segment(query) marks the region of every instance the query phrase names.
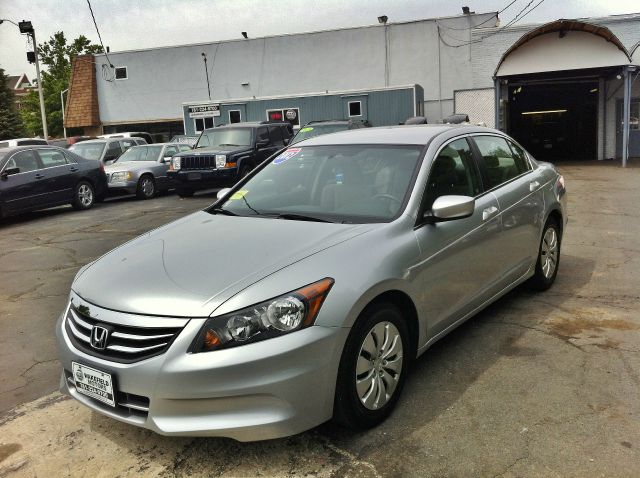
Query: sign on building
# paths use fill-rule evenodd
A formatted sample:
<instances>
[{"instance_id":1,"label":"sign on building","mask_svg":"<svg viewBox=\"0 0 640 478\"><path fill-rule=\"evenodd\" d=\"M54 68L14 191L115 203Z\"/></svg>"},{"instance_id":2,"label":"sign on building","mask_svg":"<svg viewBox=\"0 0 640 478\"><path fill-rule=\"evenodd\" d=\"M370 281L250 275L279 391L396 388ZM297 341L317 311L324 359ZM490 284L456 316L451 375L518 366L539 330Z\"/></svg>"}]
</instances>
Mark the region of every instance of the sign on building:
<instances>
[{"instance_id":1,"label":"sign on building","mask_svg":"<svg viewBox=\"0 0 640 478\"><path fill-rule=\"evenodd\" d=\"M189 106L188 109L189 117L194 118L213 117L220 116L220 104L211 104L209 105L201 105Z\"/></svg>"}]
</instances>

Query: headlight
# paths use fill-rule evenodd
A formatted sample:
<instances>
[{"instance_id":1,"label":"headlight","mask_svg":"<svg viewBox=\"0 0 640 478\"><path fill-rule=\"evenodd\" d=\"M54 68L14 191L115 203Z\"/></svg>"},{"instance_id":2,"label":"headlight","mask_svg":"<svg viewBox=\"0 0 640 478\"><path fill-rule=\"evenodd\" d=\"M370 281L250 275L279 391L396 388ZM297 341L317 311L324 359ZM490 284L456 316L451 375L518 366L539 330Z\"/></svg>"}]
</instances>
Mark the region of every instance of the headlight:
<instances>
[{"instance_id":1,"label":"headlight","mask_svg":"<svg viewBox=\"0 0 640 478\"><path fill-rule=\"evenodd\" d=\"M130 180L133 178L133 174L130 172L116 172L112 174L111 179L112 182L120 182Z\"/></svg>"},{"instance_id":2,"label":"headlight","mask_svg":"<svg viewBox=\"0 0 640 478\"><path fill-rule=\"evenodd\" d=\"M218 169L222 169L225 167L226 163L226 155L215 155L216 167Z\"/></svg>"},{"instance_id":3,"label":"headlight","mask_svg":"<svg viewBox=\"0 0 640 478\"><path fill-rule=\"evenodd\" d=\"M171 163L171 169L174 170L180 170L181 168L181 158L172 158Z\"/></svg>"},{"instance_id":4,"label":"headlight","mask_svg":"<svg viewBox=\"0 0 640 478\"><path fill-rule=\"evenodd\" d=\"M225 315L208 319L199 333L190 349L193 353L206 352L238 346L284 335L313 325L322 304L334 282L332 278L326 278L317 282L275 298Z\"/></svg>"}]
</instances>

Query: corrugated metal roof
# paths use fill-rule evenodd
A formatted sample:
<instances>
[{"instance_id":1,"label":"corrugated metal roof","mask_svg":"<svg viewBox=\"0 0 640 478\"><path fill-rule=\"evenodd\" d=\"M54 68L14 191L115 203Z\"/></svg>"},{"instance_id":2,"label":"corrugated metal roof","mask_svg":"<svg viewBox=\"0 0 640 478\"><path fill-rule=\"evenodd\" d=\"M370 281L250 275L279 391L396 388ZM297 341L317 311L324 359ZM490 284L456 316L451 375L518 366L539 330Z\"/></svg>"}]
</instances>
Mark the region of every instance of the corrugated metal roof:
<instances>
[{"instance_id":1,"label":"corrugated metal roof","mask_svg":"<svg viewBox=\"0 0 640 478\"><path fill-rule=\"evenodd\" d=\"M565 19L561 19L545 24L526 33L507 50L502 56L493 75L495 76L506 58L513 52L531 40L542 35L555 32L580 31L590 33L601 37L615 45L620 51L624 53L631 63L631 56L625 47L615 34L606 27L593 24L577 20Z\"/></svg>"}]
</instances>

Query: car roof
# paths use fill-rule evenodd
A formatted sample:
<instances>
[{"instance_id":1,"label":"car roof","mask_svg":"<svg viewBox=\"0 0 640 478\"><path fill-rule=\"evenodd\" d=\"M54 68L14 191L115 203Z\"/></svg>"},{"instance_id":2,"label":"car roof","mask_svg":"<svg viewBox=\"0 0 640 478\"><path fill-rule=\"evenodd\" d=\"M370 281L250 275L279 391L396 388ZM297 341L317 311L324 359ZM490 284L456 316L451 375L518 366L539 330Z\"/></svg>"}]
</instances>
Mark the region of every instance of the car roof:
<instances>
[{"instance_id":1,"label":"car roof","mask_svg":"<svg viewBox=\"0 0 640 478\"><path fill-rule=\"evenodd\" d=\"M35 148L40 149L48 149L46 148L52 149L63 150L65 149L54 145L46 144L34 144L32 145L27 145L15 146L0 148L0 152L4 153L24 150L35 149Z\"/></svg>"},{"instance_id":2,"label":"car roof","mask_svg":"<svg viewBox=\"0 0 640 478\"><path fill-rule=\"evenodd\" d=\"M364 128L355 129L333 133L329 135L319 135L296 144L307 146L326 145L369 144L397 144L426 145L434 138L445 133L455 131L461 134L470 133L493 132L501 134L501 132L490 128L462 125L426 124L428 125L410 125Z\"/></svg>"}]
</instances>

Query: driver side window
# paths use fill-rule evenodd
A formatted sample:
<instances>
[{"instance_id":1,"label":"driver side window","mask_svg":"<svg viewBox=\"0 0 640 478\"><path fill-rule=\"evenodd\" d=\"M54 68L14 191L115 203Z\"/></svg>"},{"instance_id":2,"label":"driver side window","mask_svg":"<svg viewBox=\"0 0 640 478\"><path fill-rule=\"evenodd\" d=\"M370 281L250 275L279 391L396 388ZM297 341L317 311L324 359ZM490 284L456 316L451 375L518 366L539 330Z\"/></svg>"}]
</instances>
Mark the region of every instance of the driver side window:
<instances>
[{"instance_id":1,"label":"driver side window","mask_svg":"<svg viewBox=\"0 0 640 478\"><path fill-rule=\"evenodd\" d=\"M473 158L471 148L465 138L453 141L443 148L432 163L425 193L424 211L430 210L434 202L438 197L448 195L458 195L474 197L480 194L482 190L479 172Z\"/></svg>"}]
</instances>

